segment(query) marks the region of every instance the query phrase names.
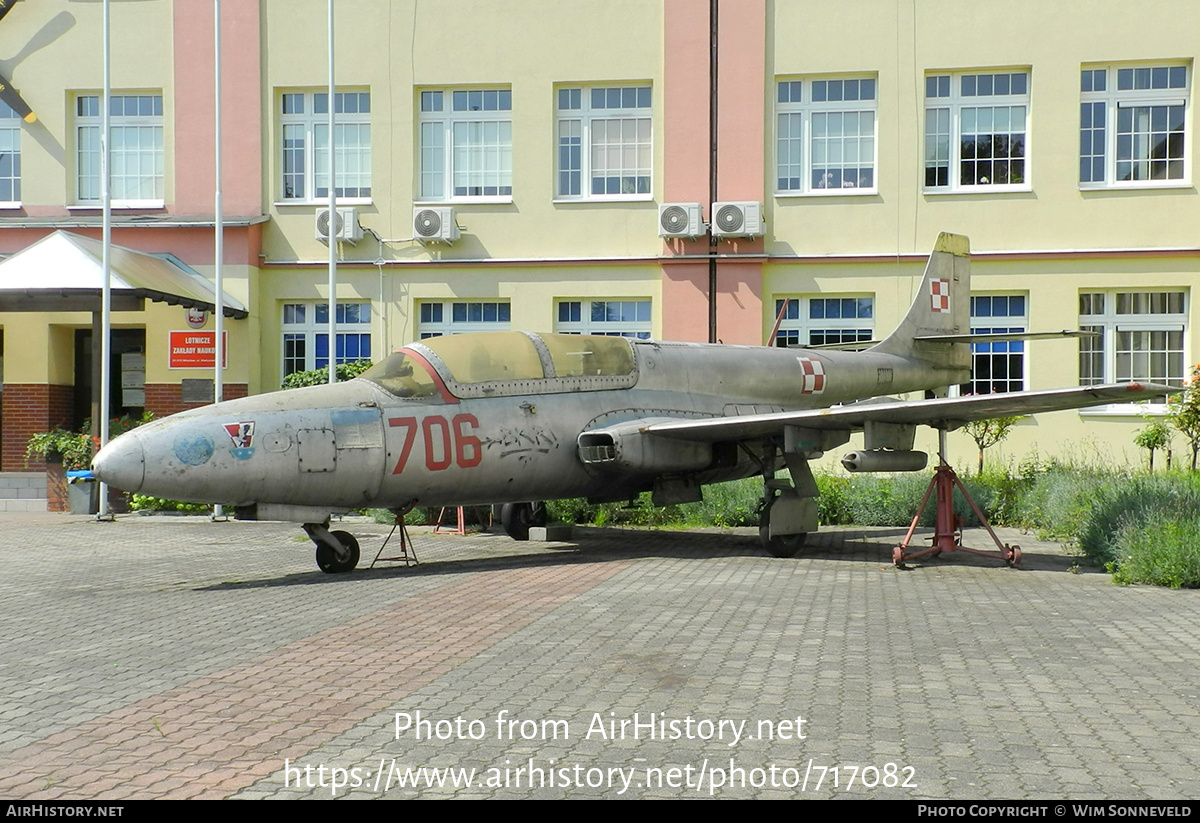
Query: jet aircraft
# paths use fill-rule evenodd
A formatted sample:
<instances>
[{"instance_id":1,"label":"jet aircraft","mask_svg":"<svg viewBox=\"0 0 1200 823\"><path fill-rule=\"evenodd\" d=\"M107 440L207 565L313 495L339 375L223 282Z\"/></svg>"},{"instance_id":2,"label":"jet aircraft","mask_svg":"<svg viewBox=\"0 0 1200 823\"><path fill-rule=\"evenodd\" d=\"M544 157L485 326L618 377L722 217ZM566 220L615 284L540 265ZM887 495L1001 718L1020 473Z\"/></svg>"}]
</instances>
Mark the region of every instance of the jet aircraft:
<instances>
[{"instance_id":1,"label":"jet aircraft","mask_svg":"<svg viewBox=\"0 0 1200 823\"><path fill-rule=\"evenodd\" d=\"M502 525L512 537L525 540L544 510L540 501L572 497L615 502L649 490L656 506L700 500L705 485L760 475L763 479L762 542L774 556L791 557L817 527L817 488L808 462L848 442L852 432L864 432L864 448L847 454L842 463L851 471L911 471L924 469L927 455L912 448L918 424L948 431L972 420L1142 400L1175 391L1167 387L1132 383L907 401L889 395L941 389L970 380L970 342L989 338L969 333L969 245L965 236L940 235L909 311L892 335L862 351L720 345L514 331L446 336L406 345L352 381L231 400L170 416L119 436L96 456L95 475L118 489L172 499L236 505L238 518L299 522L316 545L317 565L326 572L347 572L359 562L358 542L347 532L329 530L330 514L358 508L502 504Z\"/></svg>"}]
</instances>

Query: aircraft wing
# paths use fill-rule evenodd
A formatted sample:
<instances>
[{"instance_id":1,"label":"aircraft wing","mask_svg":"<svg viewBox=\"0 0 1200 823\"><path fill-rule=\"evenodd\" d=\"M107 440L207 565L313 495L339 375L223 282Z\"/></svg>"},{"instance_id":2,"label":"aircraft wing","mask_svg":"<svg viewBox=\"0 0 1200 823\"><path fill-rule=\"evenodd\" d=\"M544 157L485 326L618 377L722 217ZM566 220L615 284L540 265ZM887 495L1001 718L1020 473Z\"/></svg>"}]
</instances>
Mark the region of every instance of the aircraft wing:
<instances>
[{"instance_id":1,"label":"aircraft wing","mask_svg":"<svg viewBox=\"0 0 1200 823\"><path fill-rule=\"evenodd\" d=\"M1079 408L1114 403L1131 403L1180 392L1177 388L1153 384L1126 383L912 401L889 400L865 401L827 408L707 419L648 423L642 432L668 438L710 442L748 439L776 434L788 425L827 430L858 430L868 421L922 425L951 430L971 421Z\"/></svg>"}]
</instances>

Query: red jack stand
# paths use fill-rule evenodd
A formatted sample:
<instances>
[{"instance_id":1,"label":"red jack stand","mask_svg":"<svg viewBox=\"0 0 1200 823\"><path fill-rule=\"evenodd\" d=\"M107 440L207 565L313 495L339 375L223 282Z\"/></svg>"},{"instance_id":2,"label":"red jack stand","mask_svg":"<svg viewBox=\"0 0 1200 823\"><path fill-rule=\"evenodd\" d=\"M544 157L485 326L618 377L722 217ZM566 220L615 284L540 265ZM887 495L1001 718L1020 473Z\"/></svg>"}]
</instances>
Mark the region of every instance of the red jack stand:
<instances>
[{"instance_id":1,"label":"red jack stand","mask_svg":"<svg viewBox=\"0 0 1200 823\"><path fill-rule=\"evenodd\" d=\"M466 525L464 507L460 506L457 507L442 507L434 530L434 534L449 534L464 536L469 533ZM474 512L482 530L486 531L489 525L482 507L474 506ZM443 524L444 515L447 510L456 510L456 525L450 526Z\"/></svg>"},{"instance_id":2,"label":"red jack stand","mask_svg":"<svg viewBox=\"0 0 1200 823\"><path fill-rule=\"evenodd\" d=\"M906 569L905 561L932 554L935 558L943 552L964 551L977 555L1002 559L1010 568L1021 562L1021 551L1019 546L1002 544L987 519L974 501L957 475L945 460L945 430L940 430L939 435L939 464L902 543L893 549L893 562L898 569ZM956 488L971 507L997 547L997 552L972 549L962 545L962 522L954 513L953 496ZM936 504L935 533L931 540L930 548L909 554L907 550L917 528L919 520L936 489Z\"/></svg>"}]
</instances>

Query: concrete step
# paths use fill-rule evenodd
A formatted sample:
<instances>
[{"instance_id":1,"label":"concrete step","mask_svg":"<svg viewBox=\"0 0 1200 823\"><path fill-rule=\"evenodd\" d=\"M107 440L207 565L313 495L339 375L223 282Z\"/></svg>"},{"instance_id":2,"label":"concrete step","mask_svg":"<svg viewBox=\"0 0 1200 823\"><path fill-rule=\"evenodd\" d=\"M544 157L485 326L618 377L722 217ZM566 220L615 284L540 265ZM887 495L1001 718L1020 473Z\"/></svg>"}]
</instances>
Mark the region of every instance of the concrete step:
<instances>
[{"instance_id":1,"label":"concrete step","mask_svg":"<svg viewBox=\"0 0 1200 823\"><path fill-rule=\"evenodd\" d=\"M46 512L48 509L48 499L42 498L8 499L0 498L0 513L11 512Z\"/></svg>"},{"instance_id":2,"label":"concrete step","mask_svg":"<svg viewBox=\"0 0 1200 823\"><path fill-rule=\"evenodd\" d=\"M41 500L44 506L47 495L47 480L44 472L0 472L0 501L7 500L12 501ZM6 509L10 510L27 510L25 509Z\"/></svg>"}]
</instances>

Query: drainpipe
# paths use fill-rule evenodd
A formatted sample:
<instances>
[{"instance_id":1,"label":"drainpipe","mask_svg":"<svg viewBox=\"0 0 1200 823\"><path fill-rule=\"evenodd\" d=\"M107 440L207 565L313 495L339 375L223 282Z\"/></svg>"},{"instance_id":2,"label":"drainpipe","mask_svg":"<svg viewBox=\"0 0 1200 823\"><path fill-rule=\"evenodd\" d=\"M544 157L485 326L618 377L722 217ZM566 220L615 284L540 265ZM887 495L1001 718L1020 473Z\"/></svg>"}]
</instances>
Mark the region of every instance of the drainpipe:
<instances>
[{"instance_id":1,"label":"drainpipe","mask_svg":"<svg viewBox=\"0 0 1200 823\"><path fill-rule=\"evenodd\" d=\"M717 264L716 253L718 241L712 229L716 216L711 212L713 203L717 202L718 124L717 114L718 44L718 0L710 0L710 167L709 194L710 216L708 232L710 249L709 257L708 311L709 343L717 343Z\"/></svg>"}]
</instances>

